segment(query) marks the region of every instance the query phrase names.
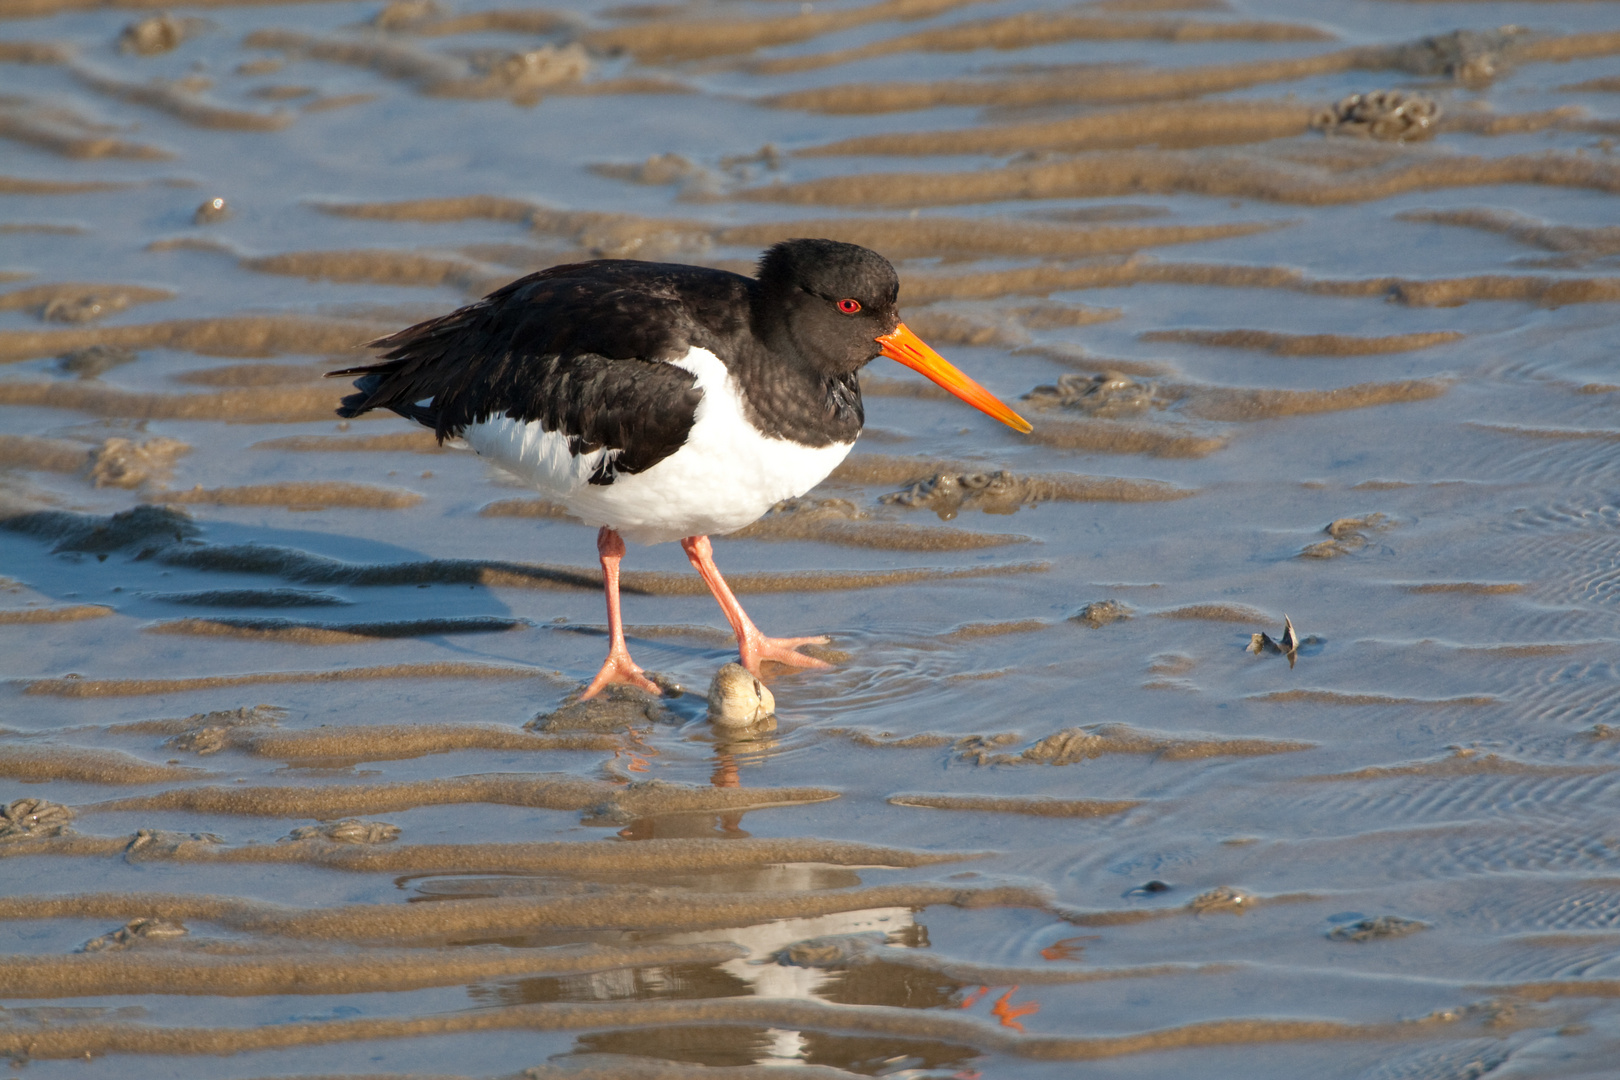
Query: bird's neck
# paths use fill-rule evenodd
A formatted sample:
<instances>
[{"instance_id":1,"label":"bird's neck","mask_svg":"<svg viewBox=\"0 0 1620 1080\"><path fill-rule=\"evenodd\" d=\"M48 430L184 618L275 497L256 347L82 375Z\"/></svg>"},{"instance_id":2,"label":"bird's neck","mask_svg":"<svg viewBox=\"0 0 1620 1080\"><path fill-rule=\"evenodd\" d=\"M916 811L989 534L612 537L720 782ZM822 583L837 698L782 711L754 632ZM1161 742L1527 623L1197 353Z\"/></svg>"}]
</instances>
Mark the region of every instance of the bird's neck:
<instances>
[{"instance_id":1,"label":"bird's neck","mask_svg":"<svg viewBox=\"0 0 1620 1080\"><path fill-rule=\"evenodd\" d=\"M856 372L839 375L822 375L796 355L763 348L741 350L728 367L742 399L744 410L750 421L767 435L813 446L852 442L863 427L864 411Z\"/></svg>"}]
</instances>

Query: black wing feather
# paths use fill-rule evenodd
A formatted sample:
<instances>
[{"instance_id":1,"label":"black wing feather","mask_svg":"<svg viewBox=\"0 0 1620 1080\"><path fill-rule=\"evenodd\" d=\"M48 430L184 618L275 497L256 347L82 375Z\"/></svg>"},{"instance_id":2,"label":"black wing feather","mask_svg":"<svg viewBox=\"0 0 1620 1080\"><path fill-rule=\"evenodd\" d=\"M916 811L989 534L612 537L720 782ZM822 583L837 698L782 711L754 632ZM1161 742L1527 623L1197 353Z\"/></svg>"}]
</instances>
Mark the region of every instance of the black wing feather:
<instances>
[{"instance_id":1,"label":"black wing feather","mask_svg":"<svg viewBox=\"0 0 1620 1080\"><path fill-rule=\"evenodd\" d=\"M636 473L651 467L685 444L701 396L694 374L663 361L677 359L712 334L694 322L680 288L694 269L617 260L555 267L515 281L474 304L370 343L385 352L383 362L332 372L332 376L358 376L355 393L344 397L338 414L348 418L382 407L433 428L440 440L461 435L468 425L502 415L567 434L574 454L613 449L591 482L611 484L614 473ZM730 289L747 288L749 279L724 274Z\"/></svg>"}]
</instances>

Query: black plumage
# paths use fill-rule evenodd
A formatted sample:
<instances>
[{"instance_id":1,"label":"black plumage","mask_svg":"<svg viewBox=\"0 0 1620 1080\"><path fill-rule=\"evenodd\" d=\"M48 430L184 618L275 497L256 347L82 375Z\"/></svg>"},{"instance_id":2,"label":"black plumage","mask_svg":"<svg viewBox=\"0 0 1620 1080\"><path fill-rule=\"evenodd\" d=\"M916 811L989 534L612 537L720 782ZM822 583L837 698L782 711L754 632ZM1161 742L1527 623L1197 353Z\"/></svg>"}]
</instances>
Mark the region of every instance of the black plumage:
<instances>
[{"instance_id":1,"label":"black plumage","mask_svg":"<svg viewBox=\"0 0 1620 1080\"><path fill-rule=\"evenodd\" d=\"M474 304L370 343L384 352L384 362L331 373L358 376L356 393L344 398L338 415L352 417L383 407L432 427L440 440L461 435L468 425L501 415L569 435L571 452L579 456L604 448L612 451L591 481L609 484L615 472L640 473L677 450L687 439L701 395L691 373L661 361L685 355L690 334L678 304L656 283L595 263L555 267L515 281Z\"/></svg>"},{"instance_id":2,"label":"black plumage","mask_svg":"<svg viewBox=\"0 0 1620 1080\"><path fill-rule=\"evenodd\" d=\"M687 441L702 394L692 373L672 364L697 347L719 357L738 386L749 420L764 434L815 447L854 440L865 419L855 372L879 353L875 338L896 326L897 279L886 260L852 245L800 240L778 245L765 254L757 280L713 268L606 259L554 267L512 282L476 303L370 343L385 352L381 363L335 371L333 376L360 376L337 412L347 418L383 407L433 428L441 441L491 417L504 416L566 434L575 455L609 449L592 483L611 483L615 474L643 472L679 449ZM863 295L864 310L854 320L838 314L823 328L824 310L856 287ZM817 272L802 272L806 254Z\"/></svg>"}]
</instances>

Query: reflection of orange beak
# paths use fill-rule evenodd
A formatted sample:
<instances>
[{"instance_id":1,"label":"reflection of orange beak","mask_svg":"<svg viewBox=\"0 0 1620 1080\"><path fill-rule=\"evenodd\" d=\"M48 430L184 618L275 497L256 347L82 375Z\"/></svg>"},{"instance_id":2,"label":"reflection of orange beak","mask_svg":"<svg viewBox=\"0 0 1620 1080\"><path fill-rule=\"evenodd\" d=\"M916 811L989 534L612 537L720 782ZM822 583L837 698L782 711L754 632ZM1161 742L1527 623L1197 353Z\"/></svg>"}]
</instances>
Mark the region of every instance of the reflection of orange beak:
<instances>
[{"instance_id":1,"label":"reflection of orange beak","mask_svg":"<svg viewBox=\"0 0 1620 1080\"><path fill-rule=\"evenodd\" d=\"M1020 432L1027 433L1033 429L1029 423L977 383L957 369L921 340L902 323L891 333L875 339L881 345L883 355L919 372L963 401Z\"/></svg>"}]
</instances>

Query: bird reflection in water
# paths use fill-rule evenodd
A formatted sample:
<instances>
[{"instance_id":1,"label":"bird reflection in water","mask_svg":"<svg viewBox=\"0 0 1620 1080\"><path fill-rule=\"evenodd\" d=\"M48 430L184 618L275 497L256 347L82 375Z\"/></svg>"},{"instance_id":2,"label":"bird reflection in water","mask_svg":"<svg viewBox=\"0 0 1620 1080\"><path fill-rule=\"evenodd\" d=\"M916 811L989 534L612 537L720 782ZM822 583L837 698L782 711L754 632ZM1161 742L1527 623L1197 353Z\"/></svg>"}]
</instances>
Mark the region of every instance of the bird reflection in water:
<instances>
[{"instance_id":1,"label":"bird reflection in water","mask_svg":"<svg viewBox=\"0 0 1620 1080\"><path fill-rule=\"evenodd\" d=\"M714 752L714 768L709 780L714 787L741 788L740 764L757 765L780 747L777 740L768 736L775 728L774 716L769 722L769 728L756 735L733 736L716 742ZM742 838L750 835L740 827L744 811L731 811L718 814L718 830L726 836Z\"/></svg>"},{"instance_id":2,"label":"bird reflection in water","mask_svg":"<svg viewBox=\"0 0 1620 1080\"><path fill-rule=\"evenodd\" d=\"M928 948L927 932L910 908L873 908L726 928L717 937L746 949L747 955L716 966L756 997L802 999L855 1007L970 1008L987 1001L989 1014L1005 1028L1023 1032L1023 1020L1041 1009L1035 1001L1015 1002L1020 987L974 987L929 964L905 963L894 952ZM582 1038L578 1053L627 1053L714 1065L827 1065L863 1073L947 1076L970 1080L979 1074L970 1064L980 1053L970 1046L906 1035L848 1036L815 1031L742 1025L699 1029L655 1029ZM717 788L741 788L744 769L757 768L781 749L771 691L739 665L730 664L717 676L710 691L709 732L699 738L712 741L710 784ZM747 882L728 876L724 887L736 891L790 892L848 888L861 884L860 875L848 870L802 865L781 865L750 874ZM741 838L750 836L741 826L745 810L640 818L618 833L622 839L645 839L679 834ZM716 930L661 935L666 944L717 940Z\"/></svg>"},{"instance_id":3,"label":"bird reflection in water","mask_svg":"<svg viewBox=\"0 0 1620 1080\"><path fill-rule=\"evenodd\" d=\"M650 771L649 756L657 756L657 751L640 743L633 731L626 740L632 745L615 749L612 761L617 762L623 759L625 769L630 772L644 773Z\"/></svg>"},{"instance_id":4,"label":"bird reflection in water","mask_svg":"<svg viewBox=\"0 0 1620 1080\"><path fill-rule=\"evenodd\" d=\"M714 787L737 788L742 787L739 771L739 754L751 764L762 761L779 747L773 736L777 728L774 696L767 686L738 663L728 663L718 670L710 685L708 715L715 738L715 766L710 778ZM725 835L735 837L749 836L740 826L743 811L719 814L719 830Z\"/></svg>"},{"instance_id":5,"label":"bird reflection in water","mask_svg":"<svg viewBox=\"0 0 1620 1080\"><path fill-rule=\"evenodd\" d=\"M757 766L781 747L774 735L777 729L773 696L767 687L736 663L728 663L716 675L710 689L708 715L714 740L712 785L719 788L741 788L740 768ZM746 810L731 810L712 815L690 814L637 818L616 834L627 841L678 836L716 836L726 838L747 838L751 835L740 826ZM649 758L659 753L644 743L634 729L625 734L626 745L614 751L614 762L624 761L622 768L629 772L649 772Z\"/></svg>"},{"instance_id":6,"label":"bird reflection in water","mask_svg":"<svg viewBox=\"0 0 1620 1080\"><path fill-rule=\"evenodd\" d=\"M1085 935L1061 939L1042 949L1039 954L1048 961L1072 960L1080 960L1085 946L1079 943L1087 941L1100 940L1101 935Z\"/></svg>"},{"instance_id":7,"label":"bird reflection in water","mask_svg":"<svg viewBox=\"0 0 1620 1080\"><path fill-rule=\"evenodd\" d=\"M1032 1002L1016 1005L1012 1004L1011 999L1020 986L1014 985L999 997L991 1007L991 1014L999 1019L1002 1025L1022 1032L1024 1028L1018 1018L1036 1013L1041 1009L1038 1003ZM959 1007L964 1010L972 1008L992 991L992 987L981 985L975 990L967 994L960 1003Z\"/></svg>"}]
</instances>

